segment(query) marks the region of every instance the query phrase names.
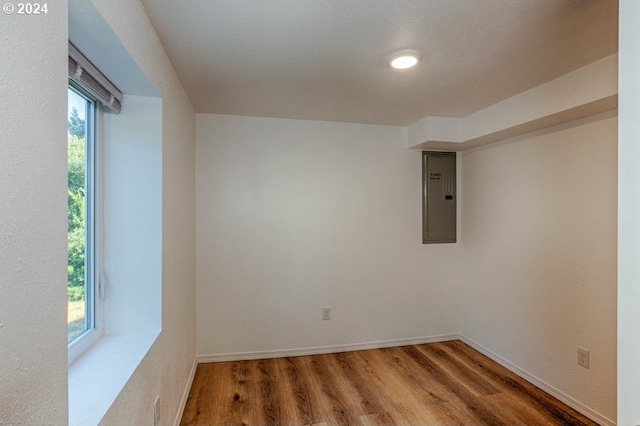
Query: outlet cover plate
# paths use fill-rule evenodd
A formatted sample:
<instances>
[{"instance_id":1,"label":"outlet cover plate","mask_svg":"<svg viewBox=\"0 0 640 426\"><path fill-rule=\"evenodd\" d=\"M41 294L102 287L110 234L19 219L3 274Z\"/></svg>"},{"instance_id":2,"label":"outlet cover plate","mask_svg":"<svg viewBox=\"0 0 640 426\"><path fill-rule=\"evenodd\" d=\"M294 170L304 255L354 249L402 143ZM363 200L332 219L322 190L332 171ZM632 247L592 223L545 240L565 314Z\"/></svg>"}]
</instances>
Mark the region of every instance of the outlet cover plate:
<instances>
[{"instance_id":1,"label":"outlet cover plate","mask_svg":"<svg viewBox=\"0 0 640 426\"><path fill-rule=\"evenodd\" d=\"M325 320L330 320L331 318L331 314L330 307L323 307L322 310L322 319Z\"/></svg>"},{"instance_id":2,"label":"outlet cover plate","mask_svg":"<svg viewBox=\"0 0 640 426\"><path fill-rule=\"evenodd\" d=\"M586 349L578 347L577 350L577 361L578 365L582 366L588 369L589 369L589 351Z\"/></svg>"}]
</instances>

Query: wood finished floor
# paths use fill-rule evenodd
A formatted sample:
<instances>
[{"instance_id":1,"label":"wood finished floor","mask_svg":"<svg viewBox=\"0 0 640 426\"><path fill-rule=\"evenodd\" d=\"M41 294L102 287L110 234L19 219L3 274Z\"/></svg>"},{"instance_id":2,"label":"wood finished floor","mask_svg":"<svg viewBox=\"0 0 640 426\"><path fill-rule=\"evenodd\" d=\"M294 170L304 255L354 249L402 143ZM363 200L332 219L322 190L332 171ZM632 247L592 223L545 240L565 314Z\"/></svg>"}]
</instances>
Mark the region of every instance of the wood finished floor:
<instances>
[{"instance_id":1,"label":"wood finished floor","mask_svg":"<svg viewBox=\"0 0 640 426\"><path fill-rule=\"evenodd\" d=\"M585 417L460 341L447 342L332 354L273 359L199 364L182 418L181 425L297 425L308 424L333 425L523 425L597 425Z\"/></svg>"}]
</instances>

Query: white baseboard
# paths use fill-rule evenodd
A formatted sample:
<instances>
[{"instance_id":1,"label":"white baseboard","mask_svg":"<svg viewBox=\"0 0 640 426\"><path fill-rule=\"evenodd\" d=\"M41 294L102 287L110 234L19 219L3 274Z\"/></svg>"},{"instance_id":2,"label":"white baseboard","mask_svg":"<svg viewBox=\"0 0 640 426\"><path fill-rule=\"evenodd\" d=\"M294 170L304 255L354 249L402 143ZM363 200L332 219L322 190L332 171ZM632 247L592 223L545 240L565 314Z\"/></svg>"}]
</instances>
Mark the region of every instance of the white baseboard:
<instances>
[{"instance_id":1,"label":"white baseboard","mask_svg":"<svg viewBox=\"0 0 640 426\"><path fill-rule=\"evenodd\" d=\"M460 334L459 339L470 346L534 385L553 396L562 402L594 421L603 426L616 426L616 423L568 395L557 389L530 373L524 370L490 350L476 342Z\"/></svg>"},{"instance_id":2,"label":"white baseboard","mask_svg":"<svg viewBox=\"0 0 640 426\"><path fill-rule=\"evenodd\" d=\"M178 409L178 412L174 421L174 426L179 426L182 417L185 409L189 393L191 389L195 375L198 362L196 357L193 362L189 376L189 378L184 390Z\"/></svg>"},{"instance_id":3,"label":"white baseboard","mask_svg":"<svg viewBox=\"0 0 640 426\"><path fill-rule=\"evenodd\" d=\"M352 344L329 346L301 348L295 349L268 351L244 352L203 355L197 355L197 362L202 363L232 361L276 358L296 356L314 355L372 349L430 343L449 341L459 339L459 335L455 334L441 335L403 339L369 342Z\"/></svg>"}]
</instances>

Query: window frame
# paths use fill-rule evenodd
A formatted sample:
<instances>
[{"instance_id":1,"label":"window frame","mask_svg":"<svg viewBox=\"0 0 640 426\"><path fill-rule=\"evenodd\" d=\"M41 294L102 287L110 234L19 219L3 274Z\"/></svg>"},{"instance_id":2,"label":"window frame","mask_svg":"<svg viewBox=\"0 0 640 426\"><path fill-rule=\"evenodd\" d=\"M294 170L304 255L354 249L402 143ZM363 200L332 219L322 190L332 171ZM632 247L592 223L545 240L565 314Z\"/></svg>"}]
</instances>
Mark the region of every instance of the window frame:
<instances>
[{"instance_id":1,"label":"window frame","mask_svg":"<svg viewBox=\"0 0 640 426\"><path fill-rule=\"evenodd\" d=\"M85 154L85 295L86 306L85 315L86 330L68 343L68 363L70 364L96 342L103 335L102 324L102 306L100 270L102 262L100 249L102 214L101 189L101 157L101 147L99 133L103 107L99 101L70 78L67 88L87 100Z\"/></svg>"}]
</instances>

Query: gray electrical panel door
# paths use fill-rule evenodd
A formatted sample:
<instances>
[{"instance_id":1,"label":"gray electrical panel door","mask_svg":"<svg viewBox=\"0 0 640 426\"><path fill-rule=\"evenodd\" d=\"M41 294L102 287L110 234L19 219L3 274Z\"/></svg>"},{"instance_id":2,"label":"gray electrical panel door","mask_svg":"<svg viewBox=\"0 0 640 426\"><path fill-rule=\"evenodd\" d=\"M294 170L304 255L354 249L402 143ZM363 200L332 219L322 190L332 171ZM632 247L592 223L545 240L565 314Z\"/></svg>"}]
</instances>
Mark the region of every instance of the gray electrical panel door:
<instances>
[{"instance_id":1,"label":"gray electrical panel door","mask_svg":"<svg viewBox=\"0 0 640 426\"><path fill-rule=\"evenodd\" d=\"M456 243L456 152L439 152L423 151L423 243Z\"/></svg>"}]
</instances>

